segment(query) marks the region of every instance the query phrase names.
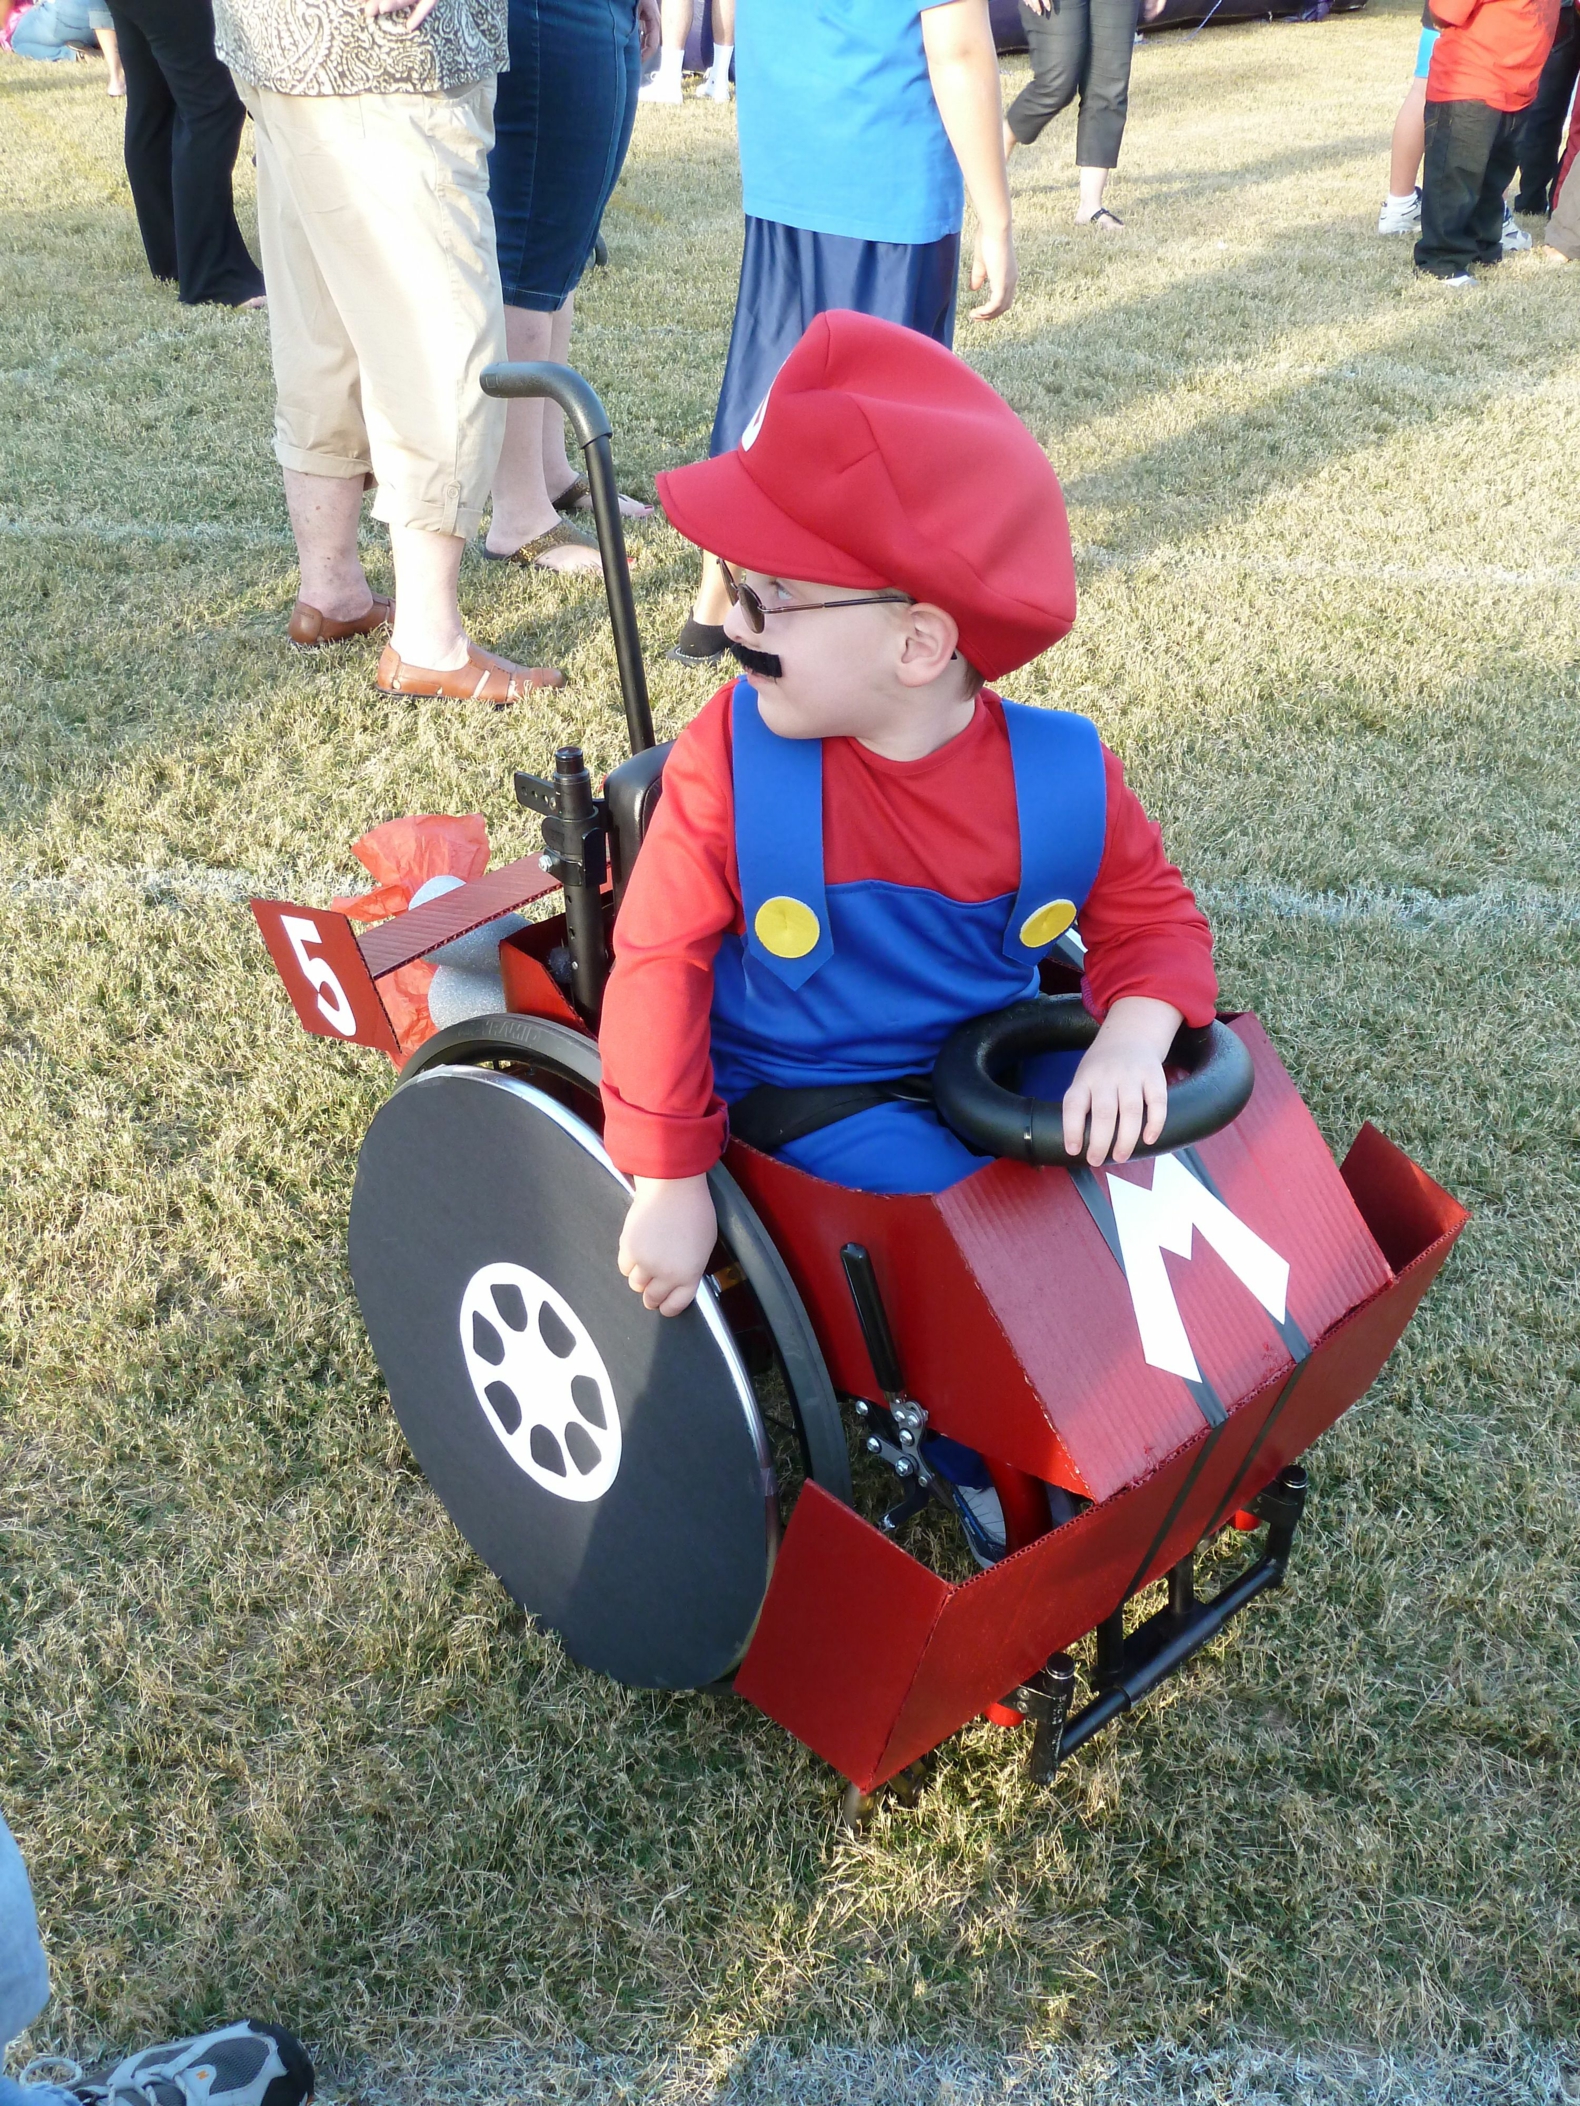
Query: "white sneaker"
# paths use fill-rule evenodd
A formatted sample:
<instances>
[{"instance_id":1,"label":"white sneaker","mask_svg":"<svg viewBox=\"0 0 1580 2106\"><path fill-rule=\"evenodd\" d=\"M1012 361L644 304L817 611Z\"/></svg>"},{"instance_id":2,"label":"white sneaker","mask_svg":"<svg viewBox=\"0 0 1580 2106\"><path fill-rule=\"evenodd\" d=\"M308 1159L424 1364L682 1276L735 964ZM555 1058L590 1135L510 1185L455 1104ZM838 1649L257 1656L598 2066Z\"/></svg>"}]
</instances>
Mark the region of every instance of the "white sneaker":
<instances>
[{"instance_id":1,"label":"white sneaker","mask_svg":"<svg viewBox=\"0 0 1580 2106\"><path fill-rule=\"evenodd\" d=\"M1532 246L1532 236L1518 225L1509 206L1505 203L1501 243L1504 256L1530 250Z\"/></svg>"},{"instance_id":2,"label":"white sneaker","mask_svg":"<svg viewBox=\"0 0 1580 2106\"><path fill-rule=\"evenodd\" d=\"M1419 234L1421 217L1421 187L1416 185L1408 199L1396 199L1391 195L1386 197L1379 213L1377 231L1379 235L1406 234Z\"/></svg>"},{"instance_id":3,"label":"white sneaker","mask_svg":"<svg viewBox=\"0 0 1580 2106\"><path fill-rule=\"evenodd\" d=\"M1474 288L1479 281L1469 272L1461 272L1450 276L1438 278L1437 282L1450 288L1457 289Z\"/></svg>"},{"instance_id":4,"label":"white sneaker","mask_svg":"<svg viewBox=\"0 0 1580 2106\"><path fill-rule=\"evenodd\" d=\"M656 77L639 90L638 101L643 104L656 104L679 105L684 101L683 89L678 81L672 83L661 76Z\"/></svg>"},{"instance_id":5,"label":"white sneaker","mask_svg":"<svg viewBox=\"0 0 1580 2106\"><path fill-rule=\"evenodd\" d=\"M706 78L703 94L717 103L728 103L731 98L731 85L727 74L720 78L714 70L710 70Z\"/></svg>"}]
</instances>

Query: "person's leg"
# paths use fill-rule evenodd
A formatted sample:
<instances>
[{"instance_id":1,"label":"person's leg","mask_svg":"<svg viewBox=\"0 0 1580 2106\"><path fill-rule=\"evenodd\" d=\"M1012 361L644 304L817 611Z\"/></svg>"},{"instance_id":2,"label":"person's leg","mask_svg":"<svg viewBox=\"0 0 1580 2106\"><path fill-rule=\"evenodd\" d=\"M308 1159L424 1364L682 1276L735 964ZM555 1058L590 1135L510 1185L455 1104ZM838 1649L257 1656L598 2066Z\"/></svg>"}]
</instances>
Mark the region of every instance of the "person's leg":
<instances>
[{"instance_id":1,"label":"person's leg","mask_svg":"<svg viewBox=\"0 0 1580 2106\"><path fill-rule=\"evenodd\" d=\"M1390 198L1413 198L1425 146L1426 74L1419 73L1412 80L1396 117L1392 136L1390 158Z\"/></svg>"},{"instance_id":2,"label":"person's leg","mask_svg":"<svg viewBox=\"0 0 1580 2106\"><path fill-rule=\"evenodd\" d=\"M679 104L683 99L682 79L685 47L691 24L692 0L661 0L661 44L658 68L647 85L640 90L640 101Z\"/></svg>"},{"instance_id":3,"label":"person's leg","mask_svg":"<svg viewBox=\"0 0 1580 2106\"><path fill-rule=\"evenodd\" d=\"M1480 262L1485 266L1501 262L1504 252L1505 194L1518 164L1522 113L1488 112L1491 122L1481 187L1473 212L1471 224Z\"/></svg>"},{"instance_id":4,"label":"person's leg","mask_svg":"<svg viewBox=\"0 0 1580 2106\"><path fill-rule=\"evenodd\" d=\"M149 270L157 281L175 281L179 273L172 177L172 144L176 115L175 104L147 37L129 9L132 0L117 0L111 10L127 85L124 133L124 161Z\"/></svg>"},{"instance_id":5,"label":"person's leg","mask_svg":"<svg viewBox=\"0 0 1580 2106\"><path fill-rule=\"evenodd\" d=\"M1534 100L1521 117L1518 145L1520 183L1513 210L1523 214L1543 214L1549 210L1551 189L1558 167L1564 122L1580 73L1580 33L1573 4L1559 9L1557 32L1542 70Z\"/></svg>"},{"instance_id":6,"label":"person's leg","mask_svg":"<svg viewBox=\"0 0 1580 2106\"><path fill-rule=\"evenodd\" d=\"M713 39L713 55L705 92L715 101L727 102L730 98L730 73L734 49L735 27L735 0L712 0L711 16Z\"/></svg>"},{"instance_id":7,"label":"person's leg","mask_svg":"<svg viewBox=\"0 0 1580 2106\"><path fill-rule=\"evenodd\" d=\"M211 0L117 0L122 13L134 16L164 79L175 112L170 137L170 180L180 296L182 303L239 305L263 298L265 283L244 242L233 210L232 175L245 113L228 69L216 58Z\"/></svg>"},{"instance_id":8,"label":"person's leg","mask_svg":"<svg viewBox=\"0 0 1580 2106\"><path fill-rule=\"evenodd\" d=\"M18 18L12 32L11 48L13 55L37 62L70 63L76 59L80 35L72 35L79 9L68 0L38 0L38 4L30 8Z\"/></svg>"},{"instance_id":9,"label":"person's leg","mask_svg":"<svg viewBox=\"0 0 1580 2106\"><path fill-rule=\"evenodd\" d=\"M561 524L549 487L562 491L574 478L565 457L561 414L542 399L523 399L508 404L504 442L493 481L492 512L484 546L494 555L508 556ZM559 315L505 305L506 355L513 362L553 359L564 363L570 332L570 305L567 300L560 348L554 346ZM598 571L601 565L594 545L567 543L543 550L535 561L543 568L559 571ZM559 460L549 467L550 428Z\"/></svg>"},{"instance_id":10,"label":"person's leg","mask_svg":"<svg viewBox=\"0 0 1580 2106\"><path fill-rule=\"evenodd\" d=\"M1103 199L1109 173L1117 166L1128 110L1128 91L1139 9L1138 0L1089 0L1089 32L1086 63L1081 78L1076 147L1079 186L1078 223L1095 223L1109 231L1120 223L1105 211Z\"/></svg>"},{"instance_id":11,"label":"person's leg","mask_svg":"<svg viewBox=\"0 0 1580 2106\"><path fill-rule=\"evenodd\" d=\"M0 1814L0 2050L31 2024L49 2001L49 1976L24 1862L4 1818Z\"/></svg>"},{"instance_id":12,"label":"person's leg","mask_svg":"<svg viewBox=\"0 0 1580 2106\"><path fill-rule=\"evenodd\" d=\"M1033 78L1015 99L1006 116L1006 150L1012 142L1028 146L1038 138L1046 125L1066 107L1076 94L1087 46L1087 21L1084 0L1050 0L1049 11L1043 14L1022 0L1019 8L1033 71Z\"/></svg>"},{"instance_id":13,"label":"person's leg","mask_svg":"<svg viewBox=\"0 0 1580 2106\"><path fill-rule=\"evenodd\" d=\"M1480 102L1428 102L1426 106L1421 235L1413 251L1417 267L1444 280L1468 271L1479 255L1474 223L1498 116ZM1501 204L1497 222L1501 238Z\"/></svg>"},{"instance_id":14,"label":"person's leg","mask_svg":"<svg viewBox=\"0 0 1580 2106\"><path fill-rule=\"evenodd\" d=\"M1572 165L1559 184L1552 212L1545 233L1545 243L1541 254L1545 262L1580 260L1580 181L1575 178Z\"/></svg>"},{"instance_id":15,"label":"person's leg","mask_svg":"<svg viewBox=\"0 0 1580 2106\"><path fill-rule=\"evenodd\" d=\"M95 26L95 38L106 60L108 72L107 93L113 98L125 97L127 91L125 75L120 56L117 34L110 20L104 24Z\"/></svg>"},{"instance_id":16,"label":"person's leg","mask_svg":"<svg viewBox=\"0 0 1580 2106\"><path fill-rule=\"evenodd\" d=\"M248 89L256 145L260 245L273 293L268 311L276 397L274 449L282 470L301 576L291 628L299 641L312 641L313 622L302 625L303 609L335 623L360 621L371 613L374 600L359 554L358 537L365 481L372 464L361 406L356 354L314 253L293 189L300 170L313 167L312 140L301 140L291 122L298 99Z\"/></svg>"}]
</instances>

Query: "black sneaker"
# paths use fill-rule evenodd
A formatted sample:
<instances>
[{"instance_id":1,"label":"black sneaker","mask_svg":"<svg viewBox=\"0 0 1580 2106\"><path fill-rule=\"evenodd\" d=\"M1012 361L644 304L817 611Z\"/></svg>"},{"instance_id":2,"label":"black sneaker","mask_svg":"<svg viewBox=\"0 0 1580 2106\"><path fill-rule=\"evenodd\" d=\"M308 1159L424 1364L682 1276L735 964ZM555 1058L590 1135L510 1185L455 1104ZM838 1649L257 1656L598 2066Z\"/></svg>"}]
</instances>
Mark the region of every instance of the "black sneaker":
<instances>
[{"instance_id":1,"label":"black sneaker","mask_svg":"<svg viewBox=\"0 0 1580 2106\"><path fill-rule=\"evenodd\" d=\"M284 2028L245 2021L141 2051L105 2071L89 2073L68 2086L85 2106L305 2106L315 2092L312 2062L302 2044Z\"/></svg>"},{"instance_id":2,"label":"black sneaker","mask_svg":"<svg viewBox=\"0 0 1580 2106\"><path fill-rule=\"evenodd\" d=\"M667 655L670 660L687 666L700 666L716 661L725 654L727 643L723 626L704 624L688 617L676 642Z\"/></svg>"}]
</instances>

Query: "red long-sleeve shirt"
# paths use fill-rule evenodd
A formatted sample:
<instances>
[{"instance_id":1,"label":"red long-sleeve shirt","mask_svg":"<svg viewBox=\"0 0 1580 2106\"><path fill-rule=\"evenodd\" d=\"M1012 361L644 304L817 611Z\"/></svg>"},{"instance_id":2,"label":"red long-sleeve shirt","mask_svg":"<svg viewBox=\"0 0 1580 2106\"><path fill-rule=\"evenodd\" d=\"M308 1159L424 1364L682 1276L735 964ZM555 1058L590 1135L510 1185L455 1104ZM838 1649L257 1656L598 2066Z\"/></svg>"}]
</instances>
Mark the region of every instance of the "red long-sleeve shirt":
<instances>
[{"instance_id":1,"label":"red long-sleeve shirt","mask_svg":"<svg viewBox=\"0 0 1580 2106\"><path fill-rule=\"evenodd\" d=\"M664 769L664 791L631 878L614 932L615 959L600 1023L606 1147L624 1173L668 1178L702 1174L718 1159L726 1139L726 1111L714 1088L709 1038L714 953L726 932L745 933L734 841L730 699L733 681L713 697L677 741ZM984 689L971 725L943 747L919 761L892 761L845 737L823 741L824 881L830 886L873 880L925 887L971 903L1015 894L1021 878L1015 782L1007 731L997 697ZM1194 1027L1212 1020L1217 992L1209 927L1112 753L1105 751L1107 804L1105 844L1097 875L1079 918L1087 951L1084 999L1099 1018L1122 996L1144 995L1173 1004Z\"/></svg>"}]
</instances>

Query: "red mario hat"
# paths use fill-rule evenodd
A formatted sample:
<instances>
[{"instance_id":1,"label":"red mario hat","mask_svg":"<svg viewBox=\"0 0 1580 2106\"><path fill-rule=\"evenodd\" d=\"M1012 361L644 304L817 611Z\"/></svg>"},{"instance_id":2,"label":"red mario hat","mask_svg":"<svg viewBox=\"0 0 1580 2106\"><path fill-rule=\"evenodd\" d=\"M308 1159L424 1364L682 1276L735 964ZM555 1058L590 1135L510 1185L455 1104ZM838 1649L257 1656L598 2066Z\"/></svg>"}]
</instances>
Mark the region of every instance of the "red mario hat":
<instances>
[{"instance_id":1,"label":"red mario hat","mask_svg":"<svg viewBox=\"0 0 1580 2106\"><path fill-rule=\"evenodd\" d=\"M995 678L1027 662L1066 633L1076 617L1076 584L1067 518L1058 480L1037 441L998 395L964 363L928 337L886 321L838 309L817 316L788 356L735 451L657 476L659 498L669 519L688 540L756 572L851 587L895 586L945 609L958 623L961 651L984 677Z\"/></svg>"}]
</instances>

